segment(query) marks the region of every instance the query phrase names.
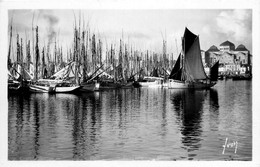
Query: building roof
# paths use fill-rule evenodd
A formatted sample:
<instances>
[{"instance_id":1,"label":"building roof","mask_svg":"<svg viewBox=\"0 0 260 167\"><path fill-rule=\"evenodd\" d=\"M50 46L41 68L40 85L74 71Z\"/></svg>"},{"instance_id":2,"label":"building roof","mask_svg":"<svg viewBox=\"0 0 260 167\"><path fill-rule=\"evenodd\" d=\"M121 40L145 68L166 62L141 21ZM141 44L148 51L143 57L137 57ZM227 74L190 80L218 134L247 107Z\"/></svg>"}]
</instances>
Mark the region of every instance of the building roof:
<instances>
[{"instance_id":1,"label":"building roof","mask_svg":"<svg viewBox=\"0 0 260 167\"><path fill-rule=\"evenodd\" d=\"M224 42L219 45L221 46L235 46L233 43L227 40L227 41Z\"/></svg>"},{"instance_id":2,"label":"building roof","mask_svg":"<svg viewBox=\"0 0 260 167\"><path fill-rule=\"evenodd\" d=\"M211 51L212 52L218 52L220 50L214 45L212 45L207 51L207 52Z\"/></svg>"},{"instance_id":3,"label":"building roof","mask_svg":"<svg viewBox=\"0 0 260 167\"><path fill-rule=\"evenodd\" d=\"M236 51L248 51L246 47L244 45L240 44L235 50Z\"/></svg>"}]
</instances>

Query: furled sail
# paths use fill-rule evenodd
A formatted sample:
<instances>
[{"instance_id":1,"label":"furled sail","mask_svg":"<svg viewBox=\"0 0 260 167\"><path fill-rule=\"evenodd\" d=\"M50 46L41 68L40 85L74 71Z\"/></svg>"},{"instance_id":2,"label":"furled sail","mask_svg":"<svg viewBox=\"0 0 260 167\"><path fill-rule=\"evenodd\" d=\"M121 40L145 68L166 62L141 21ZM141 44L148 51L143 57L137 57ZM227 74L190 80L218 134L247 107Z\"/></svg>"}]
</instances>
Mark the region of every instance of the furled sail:
<instances>
[{"instance_id":1,"label":"furled sail","mask_svg":"<svg viewBox=\"0 0 260 167\"><path fill-rule=\"evenodd\" d=\"M69 62L66 66L57 72L53 75L52 74L51 78L62 79L63 79L68 76L68 75L70 71L71 66L75 64L75 62Z\"/></svg>"},{"instance_id":2,"label":"furled sail","mask_svg":"<svg viewBox=\"0 0 260 167\"><path fill-rule=\"evenodd\" d=\"M218 79L218 75L219 61L218 61L211 67L210 72L210 80L213 81L217 81Z\"/></svg>"},{"instance_id":3,"label":"furled sail","mask_svg":"<svg viewBox=\"0 0 260 167\"><path fill-rule=\"evenodd\" d=\"M197 80L205 79L207 78L202 62L200 46L199 42L199 38L197 35L196 37L194 41L193 42L194 37L194 33L193 35L186 27L185 33L188 32L188 35L185 34L186 37L185 37L184 41L190 41L186 43L188 46L185 45L185 53L186 53L184 57L184 66L187 79L186 77L186 79L190 81ZM192 45L191 42L191 41L193 41ZM189 39L190 38L192 39Z\"/></svg>"}]
</instances>

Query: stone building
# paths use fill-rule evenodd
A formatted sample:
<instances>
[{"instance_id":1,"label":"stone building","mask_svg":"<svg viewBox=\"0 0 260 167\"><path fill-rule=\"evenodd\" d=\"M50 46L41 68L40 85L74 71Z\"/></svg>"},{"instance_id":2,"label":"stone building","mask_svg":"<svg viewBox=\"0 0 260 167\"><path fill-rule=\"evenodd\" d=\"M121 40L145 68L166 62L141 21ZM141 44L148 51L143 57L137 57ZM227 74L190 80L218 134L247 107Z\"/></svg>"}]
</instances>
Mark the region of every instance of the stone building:
<instances>
[{"instance_id":1,"label":"stone building","mask_svg":"<svg viewBox=\"0 0 260 167\"><path fill-rule=\"evenodd\" d=\"M224 41L226 42L221 43L219 49L220 51L225 52L235 50L235 46L232 42L228 41Z\"/></svg>"},{"instance_id":2,"label":"stone building","mask_svg":"<svg viewBox=\"0 0 260 167\"><path fill-rule=\"evenodd\" d=\"M236 49L234 44L233 43L229 41L224 41L226 42L221 43L219 47L219 48L214 45L209 48L205 53L205 64L204 64L206 68L211 67L215 62L219 61L219 72L221 73L232 74L236 74L251 73L252 65L251 59L252 55L251 55L249 50L243 45L241 43Z\"/></svg>"}]
</instances>

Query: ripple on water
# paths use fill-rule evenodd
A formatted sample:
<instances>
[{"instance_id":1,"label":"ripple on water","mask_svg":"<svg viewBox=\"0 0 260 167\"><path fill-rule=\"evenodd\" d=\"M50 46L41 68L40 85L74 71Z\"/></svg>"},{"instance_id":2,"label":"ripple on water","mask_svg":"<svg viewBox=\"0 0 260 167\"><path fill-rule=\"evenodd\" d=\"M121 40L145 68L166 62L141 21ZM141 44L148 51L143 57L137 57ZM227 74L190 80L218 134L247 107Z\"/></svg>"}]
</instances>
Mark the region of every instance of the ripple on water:
<instances>
[{"instance_id":1,"label":"ripple on water","mask_svg":"<svg viewBox=\"0 0 260 167\"><path fill-rule=\"evenodd\" d=\"M252 89L250 81L220 81L212 90L184 90L150 89L145 88L135 89L111 90L94 93L89 93L77 95L63 94L52 95L44 94L30 94L26 96L14 95L8 95L8 160L15 160L162 160L186 160L252 160ZM239 143L236 155L231 149L222 154L223 148L226 138Z\"/></svg>"}]
</instances>

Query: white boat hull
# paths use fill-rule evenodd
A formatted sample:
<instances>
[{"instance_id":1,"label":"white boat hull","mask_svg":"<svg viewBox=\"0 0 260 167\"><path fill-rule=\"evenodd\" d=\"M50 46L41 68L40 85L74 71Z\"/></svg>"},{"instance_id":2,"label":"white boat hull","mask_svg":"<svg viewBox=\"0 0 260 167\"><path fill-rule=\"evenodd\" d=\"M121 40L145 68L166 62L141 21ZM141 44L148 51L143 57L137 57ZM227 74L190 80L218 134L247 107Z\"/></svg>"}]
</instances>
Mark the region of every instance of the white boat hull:
<instances>
[{"instance_id":1,"label":"white boat hull","mask_svg":"<svg viewBox=\"0 0 260 167\"><path fill-rule=\"evenodd\" d=\"M48 93L67 93L75 91L79 89L81 87L79 86L60 87L47 86L35 85L30 85L29 88L31 92L35 92Z\"/></svg>"},{"instance_id":2,"label":"white boat hull","mask_svg":"<svg viewBox=\"0 0 260 167\"><path fill-rule=\"evenodd\" d=\"M159 88L163 86L163 84L162 83L158 81L153 81L155 82L139 82L140 86L143 87L149 87L154 88L152 87L156 88Z\"/></svg>"},{"instance_id":3,"label":"white boat hull","mask_svg":"<svg viewBox=\"0 0 260 167\"><path fill-rule=\"evenodd\" d=\"M156 88L160 88L163 87L163 78L159 77L152 77L146 76L142 79L145 81L142 81L138 82L141 87L149 87L154 88L152 87Z\"/></svg>"},{"instance_id":4,"label":"white boat hull","mask_svg":"<svg viewBox=\"0 0 260 167\"><path fill-rule=\"evenodd\" d=\"M56 91L54 92L59 93L67 93L75 91L81 88L81 86L72 86L70 87L56 87Z\"/></svg>"},{"instance_id":5,"label":"white boat hull","mask_svg":"<svg viewBox=\"0 0 260 167\"><path fill-rule=\"evenodd\" d=\"M209 88L215 85L217 83L215 82L208 83L198 82L187 82L175 80L170 79L168 83L168 88L171 89L200 89Z\"/></svg>"},{"instance_id":6,"label":"white boat hull","mask_svg":"<svg viewBox=\"0 0 260 167\"><path fill-rule=\"evenodd\" d=\"M32 92L36 92L47 93L51 90L48 89L51 87L47 86L34 85L30 85L29 88L29 90Z\"/></svg>"}]
</instances>

